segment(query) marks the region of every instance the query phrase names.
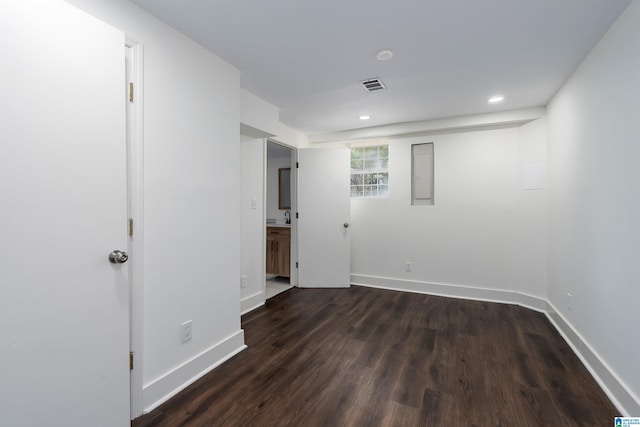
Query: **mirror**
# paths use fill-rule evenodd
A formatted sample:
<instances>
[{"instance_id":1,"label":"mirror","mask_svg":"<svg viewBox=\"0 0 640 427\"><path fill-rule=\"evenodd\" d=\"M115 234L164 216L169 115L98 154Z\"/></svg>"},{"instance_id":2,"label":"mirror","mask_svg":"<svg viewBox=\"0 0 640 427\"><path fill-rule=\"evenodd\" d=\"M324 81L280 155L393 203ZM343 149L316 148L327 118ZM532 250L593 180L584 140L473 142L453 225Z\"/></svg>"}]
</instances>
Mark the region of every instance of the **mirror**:
<instances>
[{"instance_id":1,"label":"mirror","mask_svg":"<svg viewBox=\"0 0 640 427\"><path fill-rule=\"evenodd\" d=\"M278 196L278 204L280 210L291 209L290 172L290 168L280 168L278 171L278 189L279 187Z\"/></svg>"}]
</instances>

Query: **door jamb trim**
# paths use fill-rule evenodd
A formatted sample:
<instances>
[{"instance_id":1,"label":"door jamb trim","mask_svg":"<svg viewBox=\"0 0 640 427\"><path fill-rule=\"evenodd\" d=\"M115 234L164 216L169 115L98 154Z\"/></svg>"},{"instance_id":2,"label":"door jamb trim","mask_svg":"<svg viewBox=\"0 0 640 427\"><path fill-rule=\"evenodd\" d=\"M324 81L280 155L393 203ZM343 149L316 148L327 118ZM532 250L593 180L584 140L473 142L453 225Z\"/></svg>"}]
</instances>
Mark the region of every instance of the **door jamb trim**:
<instances>
[{"instance_id":1,"label":"door jamb trim","mask_svg":"<svg viewBox=\"0 0 640 427\"><path fill-rule=\"evenodd\" d=\"M131 176L127 179L131 179L131 215L135 225L134 235L131 242L130 273L131 292L130 301L130 351L134 353L135 357L133 368L130 372L130 418L133 419L143 414L143 346L144 270L143 260L144 236L143 209L144 205L143 190L143 159L144 149L143 102L144 98L143 93L144 88L143 79L143 44L128 35L125 38L125 46L131 49L132 80L134 81L135 93L130 115L127 119L131 128L130 136L131 152Z\"/></svg>"}]
</instances>

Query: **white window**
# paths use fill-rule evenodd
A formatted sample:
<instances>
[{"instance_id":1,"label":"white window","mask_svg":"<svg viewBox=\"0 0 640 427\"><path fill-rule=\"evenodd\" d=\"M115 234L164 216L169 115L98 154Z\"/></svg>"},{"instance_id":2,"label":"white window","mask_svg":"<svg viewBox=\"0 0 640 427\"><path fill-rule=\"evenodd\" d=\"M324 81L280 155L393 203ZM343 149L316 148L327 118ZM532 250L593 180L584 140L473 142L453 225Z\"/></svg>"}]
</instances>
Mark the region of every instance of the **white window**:
<instances>
[{"instance_id":1,"label":"white window","mask_svg":"<svg viewBox=\"0 0 640 427\"><path fill-rule=\"evenodd\" d=\"M351 148L351 197L388 197L388 145L383 145L379 146Z\"/></svg>"}]
</instances>

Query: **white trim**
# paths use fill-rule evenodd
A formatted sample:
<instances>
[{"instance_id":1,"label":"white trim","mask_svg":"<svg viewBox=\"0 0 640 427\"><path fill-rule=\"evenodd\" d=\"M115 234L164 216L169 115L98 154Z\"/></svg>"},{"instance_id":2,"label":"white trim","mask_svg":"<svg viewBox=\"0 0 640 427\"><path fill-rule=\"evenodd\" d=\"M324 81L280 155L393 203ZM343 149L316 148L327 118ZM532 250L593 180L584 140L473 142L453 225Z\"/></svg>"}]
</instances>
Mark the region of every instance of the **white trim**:
<instances>
[{"instance_id":1,"label":"white trim","mask_svg":"<svg viewBox=\"0 0 640 427\"><path fill-rule=\"evenodd\" d=\"M473 300L513 304L519 305L545 314L549 320L573 351L623 416L631 416L640 414L640 400L604 360L570 323L560 314L550 302L545 299L515 291L501 290L407 280L364 275L352 274L351 279L352 285L356 285L377 288Z\"/></svg>"},{"instance_id":2,"label":"white trim","mask_svg":"<svg viewBox=\"0 0 640 427\"><path fill-rule=\"evenodd\" d=\"M571 348L616 407L621 411L621 416L635 416L640 413L640 398L634 394L624 382L572 325L556 309L550 302L547 302L547 308L546 315L552 324Z\"/></svg>"},{"instance_id":3,"label":"white trim","mask_svg":"<svg viewBox=\"0 0 640 427\"><path fill-rule=\"evenodd\" d=\"M242 329L218 343L144 386L143 393L144 413L148 413L208 373L215 368L248 347L244 343L244 332Z\"/></svg>"},{"instance_id":4,"label":"white trim","mask_svg":"<svg viewBox=\"0 0 640 427\"><path fill-rule=\"evenodd\" d=\"M290 257L290 285L297 287L298 285L298 268L296 268L296 264L298 261L298 220L295 216L295 213L298 212L298 170L296 166L298 163L298 147L288 146L292 150L291 157L291 166L293 183L291 187L291 218Z\"/></svg>"},{"instance_id":5,"label":"white trim","mask_svg":"<svg viewBox=\"0 0 640 427\"><path fill-rule=\"evenodd\" d=\"M308 136L309 143L346 142L383 138L417 136L457 132L464 132L513 127L517 127L538 119L546 113L546 107L535 107L525 109L452 117L439 119L383 125L314 135Z\"/></svg>"},{"instance_id":6,"label":"white trim","mask_svg":"<svg viewBox=\"0 0 640 427\"><path fill-rule=\"evenodd\" d=\"M433 283L410 280L389 278L374 276L351 274L351 284L377 288L433 295L484 301L514 304L522 306L540 312L544 312L546 307L546 301L542 298L514 291L473 287L438 283Z\"/></svg>"},{"instance_id":7,"label":"white trim","mask_svg":"<svg viewBox=\"0 0 640 427\"><path fill-rule=\"evenodd\" d=\"M133 38L125 35L125 46L131 49L132 79L135 83L134 102L131 106L131 130L130 134L131 152L131 213L134 224L134 235L132 241L130 261L131 265L130 336L130 349L134 354L134 367L130 374L130 415L132 419L142 414L143 408L143 346L144 326L143 322L144 314L144 227L143 222L144 214L143 210L144 202L144 135L143 112L143 63L144 46Z\"/></svg>"},{"instance_id":8,"label":"white trim","mask_svg":"<svg viewBox=\"0 0 640 427\"><path fill-rule=\"evenodd\" d=\"M241 299L241 316L251 311L264 305L265 303L265 291L260 291L256 293L245 298Z\"/></svg>"},{"instance_id":9,"label":"white trim","mask_svg":"<svg viewBox=\"0 0 640 427\"><path fill-rule=\"evenodd\" d=\"M262 172L262 217L261 221L262 225L261 230L261 240L262 244L261 253L262 274L261 279L261 290L265 297L266 302L266 229L267 207L267 192L268 174L267 170L268 166L268 139L262 139L262 148L263 152L262 159L263 163Z\"/></svg>"},{"instance_id":10,"label":"white trim","mask_svg":"<svg viewBox=\"0 0 640 427\"><path fill-rule=\"evenodd\" d=\"M298 223L295 215L298 210L297 199L298 201L298 175L296 165L298 161L298 147L277 140L272 138L265 138L264 141L263 191L264 209L263 224L266 224L266 220L267 214L266 210L267 200L268 170L268 144L271 143L287 148L291 151L290 155L291 163L290 167L293 172L293 183L291 190L290 227L291 236L290 237L290 274L289 278L291 286L298 287L298 269L294 266L298 259ZM263 244L263 271L266 271L266 248ZM266 279L263 283L263 290L266 296ZM263 233L263 241L266 242L266 228Z\"/></svg>"}]
</instances>

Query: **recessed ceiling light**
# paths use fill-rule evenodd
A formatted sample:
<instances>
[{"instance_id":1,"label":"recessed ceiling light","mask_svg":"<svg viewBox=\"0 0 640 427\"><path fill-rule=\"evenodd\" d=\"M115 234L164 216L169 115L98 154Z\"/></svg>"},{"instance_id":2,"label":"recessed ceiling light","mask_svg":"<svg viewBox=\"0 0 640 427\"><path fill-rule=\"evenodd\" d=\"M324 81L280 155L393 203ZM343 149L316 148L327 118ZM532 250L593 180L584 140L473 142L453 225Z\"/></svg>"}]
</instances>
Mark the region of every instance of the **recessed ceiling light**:
<instances>
[{"instance_id":1,"label":"recessed ceiling light","mask_svg":"<svg viewBox=\"0 0 640 427\"><path fill-rule=\"evenodd\" d=\"M503 98L505 97L497 95L499 96L494 96L488 99L487 102L491 104L494 104L502 102L505 99Z\"/></svg>"},{"instance_id":2,"label":"recessed ceiling light","mask_svg":"<svg viewBox=\"0 0 640 427\"><path fill-rule=\"evenodd\" d=\"M392 58L394 54L389 50L382 50L378 52L376 56L378 60L384 61L388 60Z\"/></svg>"},{"instance_id":3,"label":"recessed ceiling light","mask_svg":"<svg viewBox=\"0 0 640 427\"><path fill-rule=\"evenodd\" d=\"M369 120L371 117L368 115L360 115L359 118L361 120L366 121L364 120Z\"/></svg>"}]
</instances>

